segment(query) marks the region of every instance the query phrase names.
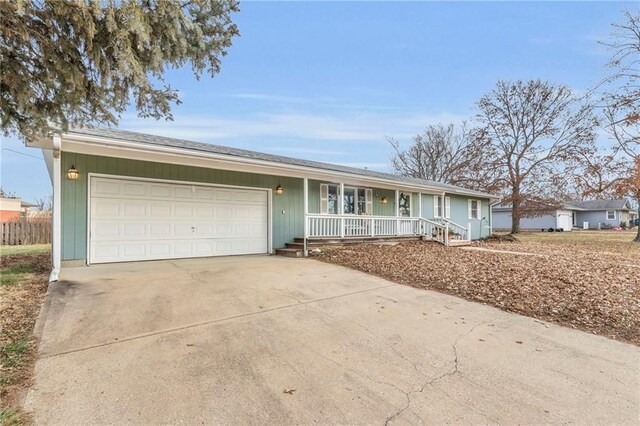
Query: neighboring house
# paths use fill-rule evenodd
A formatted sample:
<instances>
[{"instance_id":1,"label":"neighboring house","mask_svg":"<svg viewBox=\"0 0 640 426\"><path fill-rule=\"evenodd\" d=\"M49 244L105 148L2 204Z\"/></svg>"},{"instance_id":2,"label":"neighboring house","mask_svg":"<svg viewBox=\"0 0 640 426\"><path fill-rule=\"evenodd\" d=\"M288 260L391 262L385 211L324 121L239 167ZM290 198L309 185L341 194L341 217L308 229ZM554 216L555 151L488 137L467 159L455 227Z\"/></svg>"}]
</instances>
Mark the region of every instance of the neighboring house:
<instances>
[{"instance_id":1,"label":"neighboring house","mask_svg":"<svg viewBox=\"0 0 640 426\"><path fill-rule=\"evenodd\" d=\"M561 208L540 216L521 218L520 227L521 231L539 231L551 229L569 231L573 228L582 228L594 229L609 228L622 225L629 226L637 217L637 213L627 198L617 200L600 200L572 201L562 204ZM499 204L492 206L493 230L510 230L512 221L511 205Z\"/></svg>"},{"instance_id":2,"label":"neighboring house","mask_svg":"<svg viewBox=\"0 0 640 426\"><path fill-rule=\"evenodd\" d=\"M35 205L22 201L21 199L16 197L17 198L0 198L0 222L10 222L19 221L26 218L29 210L31 207L35 207Z\"/></svg>"},{"instance_id":3,"label":"neighboring house","mask_svg":"<svg viewBox=\"0 0 640 426\"><path fill-rule=\"evenodd\" d=\"M540 216L532 217L522 217L520 221L520 231L540 231L549 229L567 231L571 231L574 223L574 212L572 206L565 204L561 208ZM492 211L493 229L497 231L510 231L512 226L512 209L511 205L505 204L492 205Z\"/></svg>"},{"instance_id":4,"label":"neighboring house","mask_svg":"<svg viewBox=\"0 0 640 426\"><path fill-rule=\"evenodd\" d=\"M286 246L316 238L376 238L407 236L432 238L445 244L488 236L491 231L490 203L497 200L488 194L444 184L349 167L273 155L226 147L111 129L84 128L70 131L64 135L44 138L27 142L28 146L41 148L53 183L53 246L54 280L63 260L73 264L85 264L226 255L271 253Z\"/></svg>"},{"instance_id":5,"label":"neighboring house","mask_svg":"<svg viewBox=\"0 0 640 426\"><path fill-rule=\"evenodd\" d=\"M599 200L573 201L569 203L574 207L576 214L576 218L574 223L577 227L582 228L586 225L589 229L598 229L602 227L613 227L622 225L629 226L631 222L637 218L637 212L633 207L629 199L618 199L614 200Z\"/></svg>"}]
</instances>

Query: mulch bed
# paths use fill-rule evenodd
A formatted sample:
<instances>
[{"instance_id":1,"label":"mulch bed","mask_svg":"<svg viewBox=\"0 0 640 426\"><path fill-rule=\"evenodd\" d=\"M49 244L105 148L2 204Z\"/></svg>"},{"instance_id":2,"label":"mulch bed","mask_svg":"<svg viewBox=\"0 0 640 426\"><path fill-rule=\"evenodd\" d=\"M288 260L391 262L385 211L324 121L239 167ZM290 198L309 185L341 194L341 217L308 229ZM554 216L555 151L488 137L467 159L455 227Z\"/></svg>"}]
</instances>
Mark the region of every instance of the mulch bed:
<instances>
[{"instance_id":1,"label":"mulch bed","mask_svg":"<svg viewBox=\"0 0 640 426\"><path fill-rule=\"evenodd\" d=\"M482 302L509 311L580 329L635 344L640 346L640 269L631 264L620 264L618 255L609 260L606 256L582 256L577 252L562 256L542 257L464 250L460 248L448 248L432 242L407 242L394 245L380 245L368 244L339 248L325 248L318 260L349 267L407 285L451 294L473 301ZM520 243L485 244L490 249L512 250L517 247L524 251L530 251Z\"/></svg>"},{"instance_id":2,"label":"mulch bed","mask_svg":"<svg viewBox=\"0 0 640 426\"><path fill-rule=\"evenodd\" d=\"M12 407L17 410L24 390L30 387L37 350L35 340L33 336L33 329L48 287L48 275L50 271L50 253L45 253L37 254L5 255L0 258L0 268L4 269L27 264L29 272L23 274L23 279L16 283L0 285L0 346L2 357L2 362L0 366L1 385L0 390L0 408ZM11 345L15 346L17 342L25 342L26 348L22 349L19 358L8 350ZM26 422L28 418L21 416L22 421Z\"/></svg>"}]
</instances>

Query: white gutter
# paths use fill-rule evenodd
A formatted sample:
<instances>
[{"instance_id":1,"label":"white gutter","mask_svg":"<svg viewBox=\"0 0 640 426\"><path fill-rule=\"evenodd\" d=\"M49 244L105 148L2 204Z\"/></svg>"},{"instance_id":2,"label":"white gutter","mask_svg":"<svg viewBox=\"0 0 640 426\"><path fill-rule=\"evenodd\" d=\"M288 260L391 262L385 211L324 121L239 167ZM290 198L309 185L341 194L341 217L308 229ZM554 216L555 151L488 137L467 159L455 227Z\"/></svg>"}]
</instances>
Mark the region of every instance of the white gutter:
<instances>
[{"instance_id":1,"label":"white gutter","mask_svg":"<svg viewBox=\"0 0 640 426\"><path fill-rule=\"evenodd\" d=\"M489 208L489 220L490 234L488 235L492 235L493 233L493 222L492 217L493 207L497 205L501 204L501 200L499 200L493 203L490 203Z\"/></svg>"},{"instance_id":2,"label":"white gutter","mask_svg":"<svg viewBox=\"0 0 640 426\"><path fill-rule=\"evenodd\" d=\"M53 198L52 237L52 270L49 278L49 282L53 282L58 281L61 263L61 174L61 147L62 141L59 135L53 135L52 165L51 169L52 173Z\"/></svg>"},{"instance_id":3,"label":"white gutter","mask_svg":"<svg viewBox=\"0 0 640 426\"><path fill-rule=\"evenodd\" d=\"M350 177L359 180L406 188L416 192L425 191L430 191L435 193L442 192L442 188L425 185L419 185L352 173L335 171L291 164L279 163L274 164L272 161L247 158L188 149L148 144L93 136L71 134L65 136L66 151L75 152L68 142L76 142L94 145L101 145L106 147L126 149L142 153L147 152L153 152L216 160L254 165L276 170L290 170L315 174L319 173L325 176L332 176L338 178ZM454 194L494 199L498 199L487 194L471 191L453 189L447 191ZM143 160L142 156L137 156L138 159Z\"/></svg>"}]
</instances>

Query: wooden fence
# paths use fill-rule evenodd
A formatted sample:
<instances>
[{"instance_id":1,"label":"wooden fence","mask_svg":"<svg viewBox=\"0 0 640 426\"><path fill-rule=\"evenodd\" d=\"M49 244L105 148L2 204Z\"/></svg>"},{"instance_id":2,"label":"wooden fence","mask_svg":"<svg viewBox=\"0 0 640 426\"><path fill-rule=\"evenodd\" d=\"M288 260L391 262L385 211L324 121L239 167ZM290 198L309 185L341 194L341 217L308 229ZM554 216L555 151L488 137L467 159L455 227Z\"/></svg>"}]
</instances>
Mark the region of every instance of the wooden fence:
<instances>
[{"instance_id":1,"label":"wooden fence","mask_svg":"<svg viewBox=\"0 0 640 426\"><path fill-rule=\"evenodd\" d=\"M22 221L20 222L0 222L1 238L1 245L19 245L42 244L51 243L51 221L26 222Z\"/></svg>"}]
</instances>

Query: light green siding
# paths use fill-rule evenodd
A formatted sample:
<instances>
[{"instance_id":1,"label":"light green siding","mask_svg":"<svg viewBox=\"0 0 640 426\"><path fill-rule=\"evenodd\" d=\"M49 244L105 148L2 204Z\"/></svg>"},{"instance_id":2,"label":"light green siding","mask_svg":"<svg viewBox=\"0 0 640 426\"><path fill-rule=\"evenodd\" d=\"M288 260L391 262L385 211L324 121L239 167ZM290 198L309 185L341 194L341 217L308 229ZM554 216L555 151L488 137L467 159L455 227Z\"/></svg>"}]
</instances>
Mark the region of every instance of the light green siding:
<instances>
[{"instance_id":1,"label":"light green siding","mask_svg":"<svg viewBox=\"0 0 640 426\"><path fill-rule=\"evenodd\" d=\"M372 189L373 193L373 215L378 216L395 216L395 190L366 187ZM310 214L320 214L320 185L323 183L330 183L332 182L313 180L309 180L309 199L308 206ZM387 204L383 204L381 201L383 197L387 197ZM417 215L417 209L415 214Z\"/></svg>"},{"instance_id":2,"label":"light green siding","mask_svg":"<svg viewBox=\"0 0 640 426\"><path fill-rule=\"evenodd\" d=\"M63 178L62 185L62 260L86 259L87 239L87 173L98 173L125 176L162 179L274 189L279 183L284 189L283 195L272 194L272 242L273 248L283 247L285 243L290 241L295 237L304 235L303 215L303 179L256 174L133 160L68 153L62 153L62 166L65 171L73 165L79 170L80 176L75 182Z\"/></svg>"},{"instance_id":3,"label":"light green siding","mask_svg":"<svg viewBox=\"0 0 640 426\"><path fill-rule=\"evenodd\" d=\"M465 227L471 222L472 239L477 239L490 235L489 199L471 197L449 194L445 194L450 197L451 215L450 220L455 223ZM434 217L434 194L423 194L422 199L422 217L429 219ZM476 199L481 201L481 214L480 219L469 220L468 199Z\"/></svg>"}]
</instances>

